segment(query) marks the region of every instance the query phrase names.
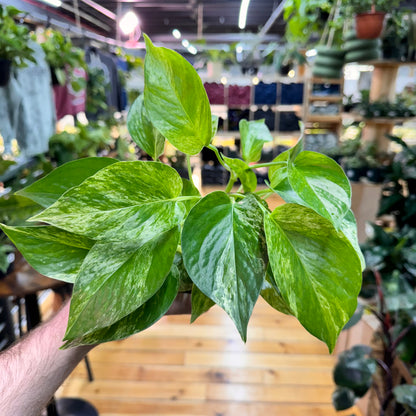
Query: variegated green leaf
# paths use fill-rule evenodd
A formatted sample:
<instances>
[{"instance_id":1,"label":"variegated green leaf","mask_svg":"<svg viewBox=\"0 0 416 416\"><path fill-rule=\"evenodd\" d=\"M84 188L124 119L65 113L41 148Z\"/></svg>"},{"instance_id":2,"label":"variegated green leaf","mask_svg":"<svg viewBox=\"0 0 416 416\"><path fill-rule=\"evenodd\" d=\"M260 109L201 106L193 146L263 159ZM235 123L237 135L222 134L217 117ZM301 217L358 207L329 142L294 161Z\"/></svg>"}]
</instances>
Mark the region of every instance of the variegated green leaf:
<instances>
[{"instance_id":1,"label":"variegated green leaf","mask_svg":"<svg viewBox=\"0 0 416 416\"><path fill-rule=\"evenodd\" d=\"M75 283L71 301L70 314L65 340L72 340L113 324L133 312L151 298L162 286L171 267L177 247L179 236L179 229L176 227L166 232L158 235L146 242L142 243L138 241L98 242L94 245L83 262Z\"/></svg>"},{"instance_id":2,"label":"variegated green leaf","mask_svg":"<svg viewBox=\"0 0 416 416\"><path fill-rule=\"evenodd\" d=\"M95 242L87 238L64 231L51 226L27 227L11 227L1 224L1 228L10 239L32 267L40 273L49 277L67 282L74 282L83 261Z\"/></svg>"},{"instance_id":3,"label":"variegated green leaf","mask_svg":"<svg viewBox=\"0 0 416 416\"><path fill-rule=\"evenodd\" d=\"M224 309L234 322L243 340L246 339L248 322L261 289L265 273L265 250L263 230L263 213L255 197L250 194L241 201L237 202L225 193L219 191L209 194L194 206L185 221L182 234L182 250L184 262L189 275L196 286L207 296Z\"/></svg>"},{"instance_id":4,"label":"variegated green leaf","mask_svg":"<svg viewBox=\"0 0 416 416\"><path fill-rule=\"evenodd\" d=\"M211 307L215 305L215 302L213 301L198 289L197 285L193 285L191 299L192 310L191 319L191 324L200 316L204 313L208 311Z\"/></svg>"},{"instance_id":5,"label":"variegated green leaf","mask_svg":"<svg viewBox=\"0 0 416 416\"><path fill-rule=\"evenodd\" d=\"M56 202L61 195L69 189L80 184L86 179L102 169L108 166L118 162L118 160L101 157L92 157L90 158L85 158L69 162L55 169L46 176L25 188L16 192L17 195L21 195L34 201L45 208Z\"/></svg>"},{"instance_id":6,"label":"variegated green leaf","mask_svg":"<svg viewBox=\"0 0 416 416\"><path fill-rule=\"evenodd\" d=\"M245 192L252 192L256 189L257 185L257 178L255 174L249 167L246 162L240 159L231 158L225 157L227 156L222 156L225 162L229 167L233 171L234 171L237 176L240 180Z\"/></svg>"},{"instance_id":7,"label":"variegated green leaf","mask_svg":"<svg viewBox=\"0 0 416 416\"><path fill-rule=\"evenodd\" d=\"M127 119L127 124L129 132L134 142L149 155L151 156L153 160L157 160L164 152L165 138L152 124L147 115L143 102L143 95L140 95L134 102L129 111Z\"/></svg>"},{"instance_id":8,"label":"variegated green leaf","mask_svg":"<svg viewBox=\"0 0 416 416\"><path fill-rule=\"evenodd\" d=\"M161 47L155 47L145 34L146 49L144 103L148 116L152 123L171 144L184 153L191 155L198 154L202 148L210 143L212 135L212 122L209 101L201 80L192 65L184 58L174 51Z\"/></svg>"},{"instance_id":9,"label":"variegated green leaf","mask_svg":"<svg viewBox=\"0 0 416 416\"><path fill-rule=\"evenodd\" d=\"M69 190L56 202L44 211L31 219L31 221L41 221L69 231L95 239L107 241L122 241L135 239L148 240L158 234L171 229L181 221L185 213L185 209L181 202L176 202L182 191L182 180L174 169L161 163L155 162L121 162L103 169L87 179L80 185Z\"/></svg>"},{"instance_id":10,"label":"variegated green leaf","mask_svg":"<svg viewBox=\"0 0 416 416\"><path fill-rule=\"evenodd\" d=\"M63 347L68 348L83 345L92 345L105 342L123 339L131 335L144 330L148 328L164 316L173 302L178 292L178 281L175 276L169 275L166 279L162 286L152 297L136 310L115 323L111 325L88 334L84 336L65 343Z\"/></svg>"},{"instance_id":11,"label":"variegated green leaf","mask_svg":"<svg viewBox=\"0 0 416 416\"><path fill-rule=\"evenodd\" d=\"M343 234L337 231L329 221L308 208L294 204L286 204L275 209L272 214L265 216L265 228L269 258L274 278L283 298L293 313L307 330L318 338L326 342L330 351L332 351L339 333L355 311L357 303L357 297L361 287L361 268L360 259L351 244Z\"/></svg>"}]
</instances>

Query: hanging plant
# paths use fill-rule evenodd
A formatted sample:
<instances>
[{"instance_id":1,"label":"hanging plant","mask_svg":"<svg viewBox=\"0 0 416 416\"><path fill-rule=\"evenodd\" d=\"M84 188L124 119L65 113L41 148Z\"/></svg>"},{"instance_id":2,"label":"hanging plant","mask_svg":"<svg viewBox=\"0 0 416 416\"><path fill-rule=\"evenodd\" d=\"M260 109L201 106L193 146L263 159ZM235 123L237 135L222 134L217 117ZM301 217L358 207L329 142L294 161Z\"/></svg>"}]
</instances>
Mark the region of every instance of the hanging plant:
<instances>
[{"instance_id":1,"label":"hanging plant","mask_svg":"<svg viewBox=\"0 0 416 416\"><path fill-rule=\"evenodd\" d=\"M43 206L44 210L30 219L32 226L2 228L34 268L47 276L74 283L65 347L121 339L147 328L164 315L180 290L192 289L192 322L216 303L230 316L243 340L247 340L247 327L255 303L261 295L276 309L295 316L308 331L325 342L332 352L339 333L355 311L364 263L357 241L355 220L350 208L351 187L340 166L324 155L303 150L303 140L270 163L259 164L262 146L273 139L263 120L240 122L242 159L223 157L211 143L218 121L211 113L208 98L201 81L191 64L174 51L154 46L146 36L145 93L133 104L128 117L128 128L133 139L154 161L119 162L108 158L81 159L64 165L42 180L19 192ZM190 179L192 175L190 156L199 154L204 147L211 149L231 176L224 191L212 192L202 197L191 181L182 179L175 170L159 161L166 140L186 155ZM258 190L254 168L269 167L269 187ZM270 212L264 198L279 193L287 203ZM242 186L236 191L233 187L238 178Z\"/></svg>"},{"instance_id":2,"label":"hanging plant","mask_svg":"<svg viewBox=\"0 0 416 416\"><path fill-rule=\"evenodd\" d=\"M11 67L27 67L27 61L36 62L33 56L34 51L29 46L29 40L30 40L28 27L21 24L17 24L15 20L22 12L13 6L4 6L0 5L0 86L5 86L9 82Z\"/></svg>"},{"instance_id":3,"label":"hanging plant","mask_svg":"<svg viewBox=\"0 0 416 416\"><path fill-rule=\"evenodd\" d=\"M45 40L41 45L45 53L47 63L48 63L51 69L52 80L55 85L64 85L69 82L75 91L85 88L85 79L78 77L74 74L74 69L79 68L86 70L86 65L83 50L74 46L69 37L65 37L61 32L49 28L44 32Z\"/></svg>"}]
</instances>

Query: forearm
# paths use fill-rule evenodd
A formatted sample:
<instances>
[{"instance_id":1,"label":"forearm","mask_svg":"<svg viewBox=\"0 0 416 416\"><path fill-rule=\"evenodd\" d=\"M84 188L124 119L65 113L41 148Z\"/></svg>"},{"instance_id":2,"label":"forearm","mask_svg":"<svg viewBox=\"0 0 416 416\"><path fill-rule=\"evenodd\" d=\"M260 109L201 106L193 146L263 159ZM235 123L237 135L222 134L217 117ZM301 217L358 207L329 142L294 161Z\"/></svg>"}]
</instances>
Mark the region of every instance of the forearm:
<instances>
[{"instance_id":1,"label":"forearm","mask_svg":"<svg viewBox=\"0 0 416 416\"><path fill-rule=\"evenodd\" d=\"M59 350L64 335L68 317L69 304L67 304L47 323L33 330L30 335L10 349L0 355L0 407L2 416L17 416L38 415L57 389L67 377L77 364L92 347L86 346L63 350Z\"/></svg>"}]
</instances>

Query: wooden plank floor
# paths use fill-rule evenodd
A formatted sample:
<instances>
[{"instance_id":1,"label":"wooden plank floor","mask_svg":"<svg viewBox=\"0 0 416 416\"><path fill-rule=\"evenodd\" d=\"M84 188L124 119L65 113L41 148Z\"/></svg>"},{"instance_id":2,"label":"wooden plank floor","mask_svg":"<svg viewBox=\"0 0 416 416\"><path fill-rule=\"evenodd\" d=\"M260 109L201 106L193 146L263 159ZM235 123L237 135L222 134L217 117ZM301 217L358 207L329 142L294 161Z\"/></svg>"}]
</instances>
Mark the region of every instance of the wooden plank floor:
<instances>
[{"instance_id":1,"label":"wooden plank floor","mask_svg":"<svg viewBox=\"0 0 416 416\"><path fill-rule=\"evenodd\" d=\"M92 383L88 383L84 362L78 366L57 393L57 397L78 397L86 399L96 407L101 416L153 415L174 416L257 416L261 415L304 416L332 416L337 414L331 405L331 394L333 390L332 373L335 357L328 354L326 346L307 333L294 318L276 312L263 301L259 301L255 308L249 327L247 344L242 342L231 321L220 308L214 307L193 324L189 325L189 316L166 316L151 328L126 340L104 344L94 349L89 355L95 379ZM353 411L338 414L351 415ZM354 409L356 416L360 415L359 411Z\"/></svg>"}]
</instances>

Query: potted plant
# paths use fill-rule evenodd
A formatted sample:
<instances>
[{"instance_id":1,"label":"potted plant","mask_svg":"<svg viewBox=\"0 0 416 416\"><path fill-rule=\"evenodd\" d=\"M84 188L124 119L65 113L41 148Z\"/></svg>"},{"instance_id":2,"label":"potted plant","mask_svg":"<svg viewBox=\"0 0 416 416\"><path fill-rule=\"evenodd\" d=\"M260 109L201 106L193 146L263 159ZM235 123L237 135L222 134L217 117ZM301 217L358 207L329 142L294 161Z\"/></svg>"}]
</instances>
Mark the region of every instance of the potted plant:
<instances>
[{"instance_id":1,"label":"potted plant","mask_svg":"<svg viewBox=\"0 0 416 416\"><path fill-rule=\"evenodd\" d=\"M366 176L367 165L364 158L362 154L358 153L352 156L348 156L342 159L342 164L344 168L346 174L350 181L355 182L359 182L362 177Z\"/></svg>"},{"instance_id":2,"label":"potted plant","mask_svg":"<svg viewBox=\"0 0 416 416\"><path fill-rule=\"evenodd\" d=\"M355 14L355 26L357 38L362 39L375 39L379 37L383 30L383 26L386 13L399 6L400 0L350 0L345 2L346 8L349 12L350 15Z\"/></svg>"},{"instance_id":3,"label":"potted plant","mask_svg":"<svg viewBox=\"0 0 416 416\"><path fill-rule=\"evenodd\" d=\"M23 67L27 66L25 60L36 62L33 56L34 51L29 46L29 29L25 26L21 24L16 24L15 19L21 12L21 11L12 6L6 6L0 5L0 87L6 86L9 81L11 68L13 67Z\"/></svg>"},{"instance_id":4,"label":"potted plant","mask_svg":"<svg viewBox=\"0 0 416 416\"><path fill-rule=\"evenodd\" d=\"M85 87L85 81L82 77L77 77L73 71L77 68L82 68L86 71L86 65L83 50L73 45L69 37L65 37L61 32L48 28L44 33L45 39L41 44L42 47L45 53L46 59L51 69L52 85L64 85L69 82L76 92Z\"/></svg>"},{"instance_id":5,"label":"potted plant","mask_svg":"<svg viewBox=\"0 0 416 416\"><path fill-rule=\"evenodd\" d=\"M263 145L273 139L263 120L240 122L241 158L224 157L211 142L219 119L212 117L208 99L201 80L190 63L174 51L154 46L146 36L145 93L131 107L127 122L130 134L139 147L152 157L153 161L120 162L107 158L80 159L63 165L41 180L20 191L21 195L36 201L45 209L29 221L38 225L18 227L1 226L32 266L44 275L75 283L64 347L124 338L147 328L164 315L185 281L192 290L192 321L216 303L226 310L244 341L247 337L247 326L253 308L260 294L275 308L297 317L305 328L333 349L338 333L354 312L361 283L361 273L364 263L357 242L355 220L350 207L351 187L340 166L327 156L303 150L303 140L268 163L256 163L260 158ZM192 181L191 155L198 155L203 148L211 149L231 178L223 191L214 191L202 197ZM182 179L174 169L160 161L166 139L179 151L185 154L190 180ZM269 187L257 190L257 181L253 168L268 168ZM276 192L288 203L271 212L264 199ZM242 183L238 189L233 186L238 180Z\"/></svg>"}]
</instances>

